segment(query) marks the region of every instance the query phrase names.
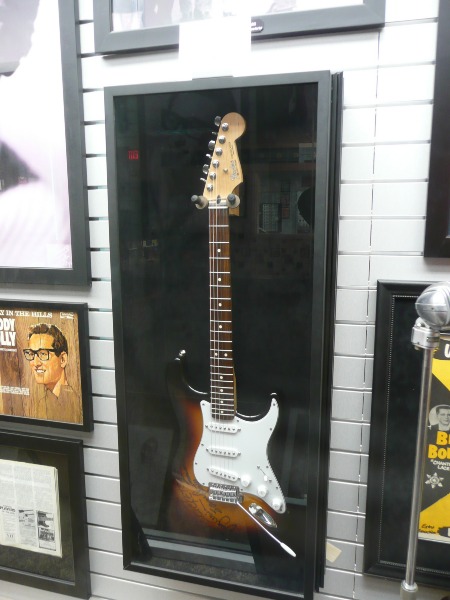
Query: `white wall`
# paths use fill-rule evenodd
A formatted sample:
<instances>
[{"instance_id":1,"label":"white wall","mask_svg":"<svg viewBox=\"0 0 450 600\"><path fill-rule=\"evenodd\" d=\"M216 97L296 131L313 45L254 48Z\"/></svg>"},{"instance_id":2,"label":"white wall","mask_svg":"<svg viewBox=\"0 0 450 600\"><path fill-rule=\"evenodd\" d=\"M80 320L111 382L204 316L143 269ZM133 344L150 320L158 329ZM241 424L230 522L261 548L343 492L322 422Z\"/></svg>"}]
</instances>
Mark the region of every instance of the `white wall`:
<instances>
[{"instance_id":1,"label":"white wall","mask_svg":"<svg viewBox=\"0 0 450 600\"><path fill-rule=\"evenodd\" d=\"M423 260L423 248L432 107L438 0L387 0L387 23L383 31L307 37L254 44L249 58L236 74L244 75L315 70L343 71L345 86L335 348L328 520L328 539L343 552L335 563L328 565L324 589L315 600L357 599L361 600L398 599L400 584L362 575L362 570L373 357L376 284L378 279L429 281L449 278L450 264L444 260ZM84 300L89 303L95 432L84 435L90 554L93 599L120 600L125 598L163 600L214 598L249 600L253 597L122 570L120 510L109 255L103 86L190 78L183 70L176 51L104 59L94 53L92 0L80 0L79 28L81 40L93 284L89 293L37 288L1 289L4 298ZM0 600L50 600L64 597L0 581ZM439 600L444 592L420 586L422 600Z\"/></svg>"}]
</instances>

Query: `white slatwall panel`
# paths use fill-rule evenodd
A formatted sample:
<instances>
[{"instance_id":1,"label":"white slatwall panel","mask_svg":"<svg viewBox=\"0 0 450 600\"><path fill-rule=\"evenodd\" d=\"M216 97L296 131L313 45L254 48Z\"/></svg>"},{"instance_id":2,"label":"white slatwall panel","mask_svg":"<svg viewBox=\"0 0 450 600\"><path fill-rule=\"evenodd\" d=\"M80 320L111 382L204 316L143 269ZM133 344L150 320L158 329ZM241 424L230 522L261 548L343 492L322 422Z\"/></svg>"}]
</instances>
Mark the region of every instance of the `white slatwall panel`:
<instances>
[{"instance_id":1,"label":"white slatwall panel","mask_svg":"<svg viewBox=\"0 0 450 600\"><path fill-rule=\"evenodd\" d=\"M425 262L422 257L433 93L438 0L387 0L387 26L380 32L362 32L270 41L253 45L248 61L238 66L240 75L319 70L344 71L344 102L341 197L339 224L338 270L327 533L329 541L342 551L339 557L327 566L324 590L316 594L316 600L393 600L399 597L399 584L362 575L376 298L377 279L405 279L427 281L449 278L448 261L435 259ZM81 53L91 251L93 283L90 291L29 288L1 290L5 298L88 301L95 432L83 435L92 587L94 600L149 600L176 600L210 598L250 600L248 596L122 570L119 465L117 442L113 335L111 301L107 180L103 86L188 79L190 74L181 68L176 52L147 53L104 60L94 52L92 0L79 0L79 29ZM1 582L0 600L64 600L62 596ZM421 587L421 599L440 600L442 592Z\"/></svg>"}]
</instances>

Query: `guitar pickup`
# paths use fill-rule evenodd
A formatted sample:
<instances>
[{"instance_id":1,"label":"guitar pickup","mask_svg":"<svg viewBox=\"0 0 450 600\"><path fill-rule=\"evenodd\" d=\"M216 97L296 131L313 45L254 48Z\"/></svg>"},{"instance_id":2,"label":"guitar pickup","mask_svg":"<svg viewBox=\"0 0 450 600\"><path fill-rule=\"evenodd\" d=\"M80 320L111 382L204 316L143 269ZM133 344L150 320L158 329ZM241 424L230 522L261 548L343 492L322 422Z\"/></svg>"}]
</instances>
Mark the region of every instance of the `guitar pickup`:
<instances>
[{"instance_id":1,"label":"guitar pickup","mask_svg":"<svg viewBox=\"0 0 450 600\"><path fill-rule=\"evenodd\" d=\"M226 424L217 422L209 422L206 426L209 430L213 432L228 433L237 433L242 429L236 425L232 424Z\"/></svg>"},{"instance_id":2,"label":"guitar pickup","mask_svg":"<svg viewBox=\"0 0 450 600\"><path fill-rule=\"evenodd\" d=\"M210 474L222 479L224 479L230 481L237 481L239 478L237 473L215 467L208 467L207 469Z\"/></svg>"},{"instance_id":3,"label":"guitar pickup","mask_svg":"<svg viewBox=\"0 0 450 600\"><path fill-rule=\"evenodd\" d=\"M207 452L212 455L230 458L235 458L239 456L240 452L234 448L220 447L219 447L212 446L207 448Z\"/></svg>"}]
</instances>

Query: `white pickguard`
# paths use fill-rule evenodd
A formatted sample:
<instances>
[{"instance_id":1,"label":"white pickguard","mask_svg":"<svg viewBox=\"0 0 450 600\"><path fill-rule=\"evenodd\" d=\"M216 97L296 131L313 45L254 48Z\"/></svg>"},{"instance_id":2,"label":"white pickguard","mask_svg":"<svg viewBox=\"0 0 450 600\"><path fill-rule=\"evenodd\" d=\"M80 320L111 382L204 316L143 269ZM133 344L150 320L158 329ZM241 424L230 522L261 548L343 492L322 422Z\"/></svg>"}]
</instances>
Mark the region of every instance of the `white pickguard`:
<instances>
[{"instance_id":1,"label":"white pickguard","mask_svg":"<svg viewBox=\"0 0 450 600\"><path fill-rule=\"evenodd\" d=\"M203 419L203 434L194 459L194 473L197 480L200 484L207 487L212 483L220 483L238 486L243 494L251 494L260 498L278 513L284 513L286 509L286 503L279 484L269 463L267 453L268 444L278 419L279 410L277 400L272 397L270 409L267 414L259 420L249 421L236 415L232 420L223 420L213 419L211 415L211 405L207 400L200 402Z\"/></svg>"}]
</instances>

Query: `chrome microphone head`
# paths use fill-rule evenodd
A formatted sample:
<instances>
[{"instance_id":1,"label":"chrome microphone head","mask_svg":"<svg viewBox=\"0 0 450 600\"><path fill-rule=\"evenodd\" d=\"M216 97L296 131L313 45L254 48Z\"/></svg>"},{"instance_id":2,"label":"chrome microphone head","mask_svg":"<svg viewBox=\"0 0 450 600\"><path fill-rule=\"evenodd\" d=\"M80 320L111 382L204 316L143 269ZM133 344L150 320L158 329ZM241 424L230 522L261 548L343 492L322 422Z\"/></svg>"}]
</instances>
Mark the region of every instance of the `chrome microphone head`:
<instances>
[{"instance_id":1,"label":"chrome microphone head","mask_svg":"<svg viewBox=\"0 0 450 600\"><path fill-rule=\"evenodd\" d=\"M417 313L428 326L435 329L440 329L449 327L450 323L450 282L440 282L431 285L424 290L415 303Z\"/></svg>"}]
</instances>

